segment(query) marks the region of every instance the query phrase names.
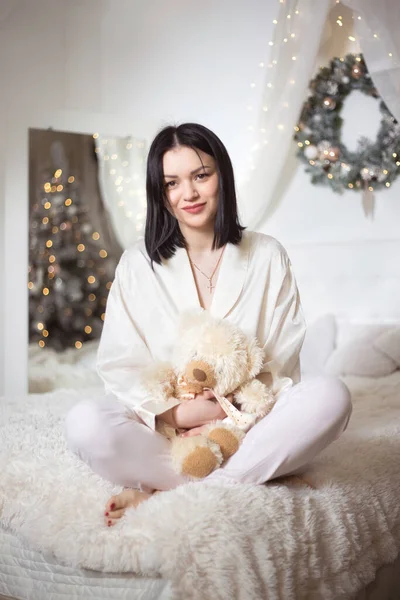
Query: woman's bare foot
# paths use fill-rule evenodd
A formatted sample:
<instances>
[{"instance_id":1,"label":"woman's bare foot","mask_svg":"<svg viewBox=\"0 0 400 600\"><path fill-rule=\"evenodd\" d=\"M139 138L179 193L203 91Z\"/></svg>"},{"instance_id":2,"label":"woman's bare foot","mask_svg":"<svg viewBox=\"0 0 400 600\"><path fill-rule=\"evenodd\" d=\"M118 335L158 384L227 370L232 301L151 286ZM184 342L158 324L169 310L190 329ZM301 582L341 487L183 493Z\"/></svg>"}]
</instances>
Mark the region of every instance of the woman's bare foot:
<instances>
[{"instance_id":1,"label":"woman's bare foot","mask_svg":"<svg viewBox=\"0 0 400 600\"><path fill-rule=\"evenodd\" d=\"M153 494L140 491L136 489L131 489L127 488L121 493L111 497L106 504L104 516L106 526L112 526L121 518L127 508L131 506L135 507L147 499Z\"/></svg>"}]
</instances>

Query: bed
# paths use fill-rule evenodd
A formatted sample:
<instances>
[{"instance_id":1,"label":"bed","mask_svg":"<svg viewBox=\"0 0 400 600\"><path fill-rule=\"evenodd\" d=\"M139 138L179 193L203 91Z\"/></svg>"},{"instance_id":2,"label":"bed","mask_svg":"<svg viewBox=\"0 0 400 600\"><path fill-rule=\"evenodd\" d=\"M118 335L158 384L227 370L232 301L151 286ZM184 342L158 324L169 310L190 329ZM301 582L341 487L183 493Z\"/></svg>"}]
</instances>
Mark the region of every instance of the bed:
<instances>
[{"instance_id":1,"label":"bed","mask_svg":"<svg viewBox=\"0 0 400 600\"><path fill-rule=\"evenodd\" d=\"M257 486L192 483L154 497L136 510L128 510L120 523L110 529L103 526L103 507L109 496L121 490L94 474L66 448L61 425L68 409L83 396L91 399L103 392L97 381L88 379L89 387L73 389L73 378L63 380L63 389L52 382L49 391L0 400L0 597L24 600L55 598L130 598L252 600L263 598L275 600L397 600L400 596L400 504L397 499L400 487L400 369L378 377L343 376L352 393L354 409L347 431L309 466L304 476L309 486L292 477ZM310 254L315 255L315 247L296 248L295 270L310 313L338 307L338 323L350 316L343 300L331 298L336 288L348 289L357 322L394 325L400 323L400 277L392 271L383 279L385 268L368 264L368 277L361 272L359 294L349 282L351 270L365 259L365 253L351 250L347 261L341 245L339 253L341 272L327 282L327 287L315 286L312 295L307 282L319 276L316 260L310 272ZM385 293L373 286L372 270L376 269ZM317 253L321 260L320 278L324 276L323 254L330 251L325 244ZM92 369L90 355L78 368ZM368 298L368 310L357 298ZM389 250L386 243L379 246L384 255ZM43 380L38 369L36 383Z\"/></svg>"},{"instance_id":2,"label":"bed","mask_svg":"<svg viewBox=\"0 0 400 600\"><path fill-rule=\"evenodd\" d=\"M313 487L309 487L294 479L271 482L264 486L220 486L192 483L155 497L134 511L129 509L123 521L110 530L103 526L102 509L107 498L119 489L94 474L67 450L62 435L62 416L81 396L80 390L61 390L1 402L0 558L0 594L20 599L69 598L223 598L324 599L343 598L372 599L367 586L376 579L380 568L395 561L400 551L400 506L397 498L400 484L400 375L398 371L381 379L346 378L353 394L354 415L345 434L321 454L307 471L307 479ZM102 391L98 387L86 389L85 395L92 398ZM375 596L381 600L398 597L392 594Z\"/></svg>"}]
</instances>

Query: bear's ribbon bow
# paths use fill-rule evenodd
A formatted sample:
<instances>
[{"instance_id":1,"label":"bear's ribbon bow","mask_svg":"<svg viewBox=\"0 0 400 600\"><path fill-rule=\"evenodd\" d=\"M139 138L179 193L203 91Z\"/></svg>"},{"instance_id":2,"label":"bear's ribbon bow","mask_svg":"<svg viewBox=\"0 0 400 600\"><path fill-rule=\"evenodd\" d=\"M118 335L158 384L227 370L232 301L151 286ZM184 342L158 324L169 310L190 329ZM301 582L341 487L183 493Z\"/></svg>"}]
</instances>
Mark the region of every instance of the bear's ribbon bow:
<instances>
[{"instance_id":1,"label":"bear's ribbon bow","mask_svg":"<svg viewBox=\"0 0 400 600\"><path fill-rule=\"evenodd\" d=\"M245 431L249 429L253 426L256 420L256 415L241 412L230 402L225 397L218 394L214 389L210 388L205 388L210 390L214 393L215 397L229 418L231 418L235 425L236 425L241 429Z\"/></svg>"}]
</instances>

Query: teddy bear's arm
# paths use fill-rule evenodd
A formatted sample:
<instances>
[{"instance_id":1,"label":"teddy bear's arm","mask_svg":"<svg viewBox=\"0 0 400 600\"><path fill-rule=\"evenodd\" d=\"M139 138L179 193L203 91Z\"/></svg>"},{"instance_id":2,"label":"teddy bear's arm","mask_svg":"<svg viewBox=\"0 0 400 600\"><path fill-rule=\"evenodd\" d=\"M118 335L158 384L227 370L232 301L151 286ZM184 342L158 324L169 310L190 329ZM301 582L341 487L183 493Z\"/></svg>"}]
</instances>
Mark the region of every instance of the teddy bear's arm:
<instances>
[{"instance_id":1,"label":"teddy bear's arm","mask_svg":"<svg viewBox=\"0 0 400 600\"><path fill-rule=\"evenodd\" d=\"M152 365L143 370L141 374L141 381L142 385L148 393L156 401L167 401L172 398L176 398L177 378L174 369L170 363L164 362L160 362Z\"/></svg>"},{"instance_id":2,"label":"teddy bear's arm","mask_svg":"<svg viewBox=\"0 0 400 600\"><path fill-rule=\"evenodd\" d=\"M240 409L247 413L255 414L259 417L264 416L270 412L276 401L271 391L267 386L257 379L253 379L253 380L244 384L237 389L234 394L235 403L240 404Z\"/></svg>"}]
</instances>

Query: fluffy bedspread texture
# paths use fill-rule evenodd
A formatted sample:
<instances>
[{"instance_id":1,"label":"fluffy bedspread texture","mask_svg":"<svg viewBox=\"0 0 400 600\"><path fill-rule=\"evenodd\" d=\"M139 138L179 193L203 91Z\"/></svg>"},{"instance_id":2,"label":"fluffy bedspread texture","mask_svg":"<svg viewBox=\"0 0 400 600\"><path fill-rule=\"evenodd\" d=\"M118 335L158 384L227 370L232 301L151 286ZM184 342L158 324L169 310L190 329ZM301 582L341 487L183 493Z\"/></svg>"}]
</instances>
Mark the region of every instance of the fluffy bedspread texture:
<instances>
[{"instance_id":1,"label":"fluffy bedspread texture","mask_svg":"<svg viewBox=\"0 0 400 600\"><path fill-rule=\"evenodd\" d=\"M103 523L103 508L109 496L123 489L101 479L67 449L62 430L66 410L83 397L97 397L99 387L82 390L64 390L12 399L0 398L0 525L20 537L28 546L53 555L60 563L107 572L131 572L170 579L174 598L204 600L258 599L311 600L349 599L374 578L377 568L394 560L400 550L400 376L398 372L385 378L346 380L353 394L354 411L347 432L315 460L306 474L314 489L290 479L258 486L191 483L153 497L135 510L131 508L116 526L108 529Z\"/></svg>"}]
</instances>

